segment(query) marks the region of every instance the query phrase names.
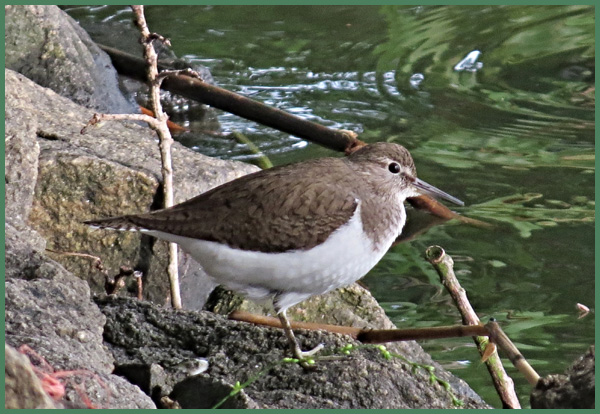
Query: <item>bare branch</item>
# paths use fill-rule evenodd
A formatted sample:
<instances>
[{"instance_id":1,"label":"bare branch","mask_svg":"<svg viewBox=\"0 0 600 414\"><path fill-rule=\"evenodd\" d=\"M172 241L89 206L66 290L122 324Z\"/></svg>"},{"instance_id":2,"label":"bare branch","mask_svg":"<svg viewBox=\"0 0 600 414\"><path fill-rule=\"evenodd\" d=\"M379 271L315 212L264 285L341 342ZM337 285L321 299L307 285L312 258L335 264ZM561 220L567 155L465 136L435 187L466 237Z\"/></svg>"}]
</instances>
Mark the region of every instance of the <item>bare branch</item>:
<instances>
[{"instance_id":1,"label":"bare branch","mask_svg":"<svg viewBox=\"0 0 600 414\"><path fill-rule=\"evenodd\" d=\"M141 32L141 41L144 51L144 57L147 63L147 75L150 88L150 99L151 109L158 123L149 125L158 133L161 158L161 169L163 180L164 208L168 208L174 204L173 187L173 174L171 154L171 148L173 140L167 125L168 116L163 112L160 100L160 81L158 77L157 55L152 44L153 40L166 41L162 36L150 33L144 15L144 7L140 5L133 5L132 9L136 17L136 23ZM169 256L168 273L170 282L172 307L177 308L182 307L179 285L177 244L169 243Z\"/></svg>"},{"instance_id":2,"label":"bare branch","mask_svg":"<svg viewBox=\"0 0 600 414\"><path fill-rule=\"evenodd\" d=\"M101 258L90 254L73 252L61 252L46 248L45 250L48 252L65 256L79 257L89 259L91 259L93 266L101 272L105 273L105 269L102 262Z\"/></svg>"},{"instance_id":3,"label":"bare branch","mask_svg":"<svg viewBox=\"0 0 600 414\"><path fill-rule=\"evenodd\" d=\"M382 343L413 340L434 339L453 337L462 337L478 335L489 335L489 332L485 326L481 325L458 325L438 327L399 329L378 329L349 327L334 325L303 322L289 321L292 329L320 330L347 335L363 343L377 344ZM282 327L280 320L277 318L253 314L243 311L236 310L229 314L228 318L233 320L242 321L265 326L280 328Z\"/></svg>"},{"instance_id":4,"label":"bare branch","mask_svg":"<svg viewBox=\"0 0 600 414\"><path fill-rule=\"evenodd\" d=\"M152 129L156 129L160 127L159 121L155 118L151 116L143 114L101 114L95 113L93 116L83 128L80 132L81 134L85 134L90 126L94 126L104 121L115 120L119 120L140 121L148 123Z\"/></svg>"},{"instance_id":5,"label":"bare branch","mask_svg":"<svg viewBox=\"0 0 600 414\"><path fill-rule=\"evenodd\" d=\"M461 314L464 325L481 325L480 321L469 302L465 291L460 285L454 273L452 259L440 246L431 246L426 251L427 260L432 264L438 273L441 281L451 295ZM494 350L489 356L486 352L486 347L489 346L489 340L483 335L473 337L481 355L485 355L486 359L485 363L492 378L497 391L504 405L511 408L520 408L520 404L514 388L514 382L506 373L496 350Z\"/></svg>"}]
</instances>

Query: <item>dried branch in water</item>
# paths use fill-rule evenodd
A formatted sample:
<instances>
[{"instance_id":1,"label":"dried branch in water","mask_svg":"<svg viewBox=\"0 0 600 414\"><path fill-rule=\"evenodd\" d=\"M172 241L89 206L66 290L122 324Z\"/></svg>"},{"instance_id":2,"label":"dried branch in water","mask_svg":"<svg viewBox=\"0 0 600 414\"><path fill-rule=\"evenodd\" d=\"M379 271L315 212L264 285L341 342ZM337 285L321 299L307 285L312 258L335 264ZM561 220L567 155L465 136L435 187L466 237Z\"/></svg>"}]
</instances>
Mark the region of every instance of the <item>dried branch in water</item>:
<instances>
[{"instance_id":1,"label":"dried branch in water","mask_svg":"<svg viewBox=\"0 0 600 414\"><path fill-rule=\"evenodd\" d=\"M191 77L188 73L178 72L178 74L169 74L161 86L164 89L182 96L231 113L321 145L334 150L348 153L366 144L357 139L356 132L332 129L315 123L219 87L207 83L196 77ZM144 81L145 67L143 60L139 58L110 47L99 45L110 56L114 66L120 74ZM167 70L169 66L159 65L160 70Z\"/></svg>"},{"instance_id":2,"label":"dried branch in water","mask_svg":"<svg viewBox=\"0 0 600 414\"><path fill-rule=\"evenodd\" d=\"M425 210L438 217L448 220L453 219L457 219L464 223L484 228L494 228L492 224L463 216L451 210L443 204L431 197L426 195L422 195L420 196L407 198L407 201L415 208Z\"/></svg>"},{"instance_id":3,"label":"dried branch in water","mask_svg":"<svg viewBox=\"0 0 600 414\"><path fill-rule=\"evenodd\" d=\"M454 273L452 259L440 246L431 246L426 251L426 258L434 267L438 273L441 281L452 297L460 312L465 325L480 325L481 323L478 317L469 303L465 290L461 287ZM514 408L520 408L520 404L514 388L514 382L506 373L496 350L494 350L489 356L486 352L486 347L489 346L489 340L483 335L474 336L474 340L478 348L481 355L485 355L486 359L485 363L492 378L496 389L505 407Z\"/></svg>"}]
</instances>

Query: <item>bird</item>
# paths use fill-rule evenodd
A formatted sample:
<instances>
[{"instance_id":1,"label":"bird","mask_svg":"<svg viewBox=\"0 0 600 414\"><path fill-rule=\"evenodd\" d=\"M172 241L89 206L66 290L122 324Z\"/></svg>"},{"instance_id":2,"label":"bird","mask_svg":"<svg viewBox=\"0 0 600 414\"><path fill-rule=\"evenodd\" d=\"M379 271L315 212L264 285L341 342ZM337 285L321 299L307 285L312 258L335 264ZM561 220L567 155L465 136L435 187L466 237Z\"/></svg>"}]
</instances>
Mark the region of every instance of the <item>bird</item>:
<instances>
[{"instance_id":1,"label":"bird","mask_svg":"<svg viewBox=\"0 0 600 414\"><path fill-rule=\"evenodd\" d=\"M177 244L197 261L207 275L217 283L254 301L271 299L288 341L293 356L299 361L306 361L322 349L322 344L309 351L303 351L296 339L286 314L288 308L307 299L351 284L366 275L381 259L402 231L406 221L404 202L410 196L429 195L463 206L462 201L417 178L414 162L408 150L399 144L380 142L367 145L342 158L326 157L276 167L249 174L221 185L184 202L162 210L87 221L84 223L95 228L139 232Z\"/></svg>"}]
</instances>

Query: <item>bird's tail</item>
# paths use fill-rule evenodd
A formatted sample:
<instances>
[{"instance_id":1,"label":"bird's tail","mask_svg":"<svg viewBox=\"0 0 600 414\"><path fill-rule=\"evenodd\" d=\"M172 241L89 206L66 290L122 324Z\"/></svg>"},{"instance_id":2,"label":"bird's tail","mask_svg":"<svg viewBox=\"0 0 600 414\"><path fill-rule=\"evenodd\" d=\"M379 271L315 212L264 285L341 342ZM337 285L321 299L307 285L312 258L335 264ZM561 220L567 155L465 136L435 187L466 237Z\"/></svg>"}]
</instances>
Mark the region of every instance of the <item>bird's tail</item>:
<instances>
[{"instance_id":1,"label":"bird's tail","mask_svg":"<svg viewBox=\"0 0 600 414\"><path fill-rule=\"evenodd\" d=\"M133 216L119 216L121 217L116 217L94 220L83 221L85 222L83 223L93 228L104 229L109 229L125 231L140 231L145 229L132 221Z\"/></svg>"}]
</instances>

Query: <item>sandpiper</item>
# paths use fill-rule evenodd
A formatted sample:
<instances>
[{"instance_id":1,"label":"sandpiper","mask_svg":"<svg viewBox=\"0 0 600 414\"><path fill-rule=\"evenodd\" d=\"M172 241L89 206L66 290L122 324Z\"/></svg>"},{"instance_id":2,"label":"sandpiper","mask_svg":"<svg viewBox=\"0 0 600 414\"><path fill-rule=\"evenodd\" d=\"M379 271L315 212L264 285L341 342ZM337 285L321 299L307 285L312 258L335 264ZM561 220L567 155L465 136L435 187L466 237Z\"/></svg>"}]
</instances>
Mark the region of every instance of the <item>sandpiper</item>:
<instances>
[{"instance_id":1,"label":"sandpiper","mask_svg":"<svg viewBox=\"0 0 600 414\"><path fill-rule=\"evenodd\" d=\"M426 194L444 199L463 206L460 200L418 179L412 156L403 146L390 143L375 143L361 148L345 158L323 158L273 168L244 176L170 208L146 213L88 221L88 225L100 228L142 232L178 244L200 264L206 273L218 283L253 300L271 298L295 357L304 360L315 353L320 347L307 352L302 351L295 338L286 314L288 308L314 295L319 295L350 284L361 278L376 265L402 231L407 216L403 204L406 198Z\"/></svg>"}]
</instances>

